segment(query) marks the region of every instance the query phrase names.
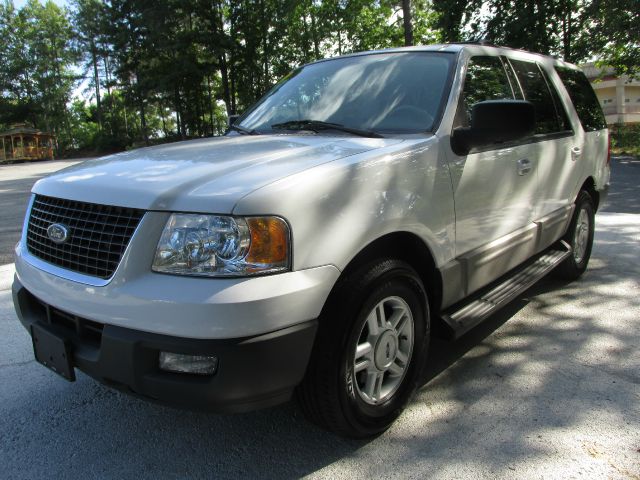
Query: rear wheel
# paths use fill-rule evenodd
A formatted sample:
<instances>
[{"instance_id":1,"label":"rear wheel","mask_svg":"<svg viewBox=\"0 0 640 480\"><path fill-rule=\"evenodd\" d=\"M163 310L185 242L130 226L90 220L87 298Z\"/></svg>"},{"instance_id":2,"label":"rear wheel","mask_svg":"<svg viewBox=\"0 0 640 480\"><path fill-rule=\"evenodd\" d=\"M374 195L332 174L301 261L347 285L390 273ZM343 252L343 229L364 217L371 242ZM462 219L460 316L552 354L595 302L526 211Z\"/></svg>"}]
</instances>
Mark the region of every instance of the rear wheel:
<instances>
[{"instance_id":1,"label":"rear wheel","mask_svg":"<svg viewBox=\"0 0 640 480\"><path fill-rule=\"evenodd\" d=\"M581 276L587 268L592 249L594 233L595 215L595 211L592 197L585 191L581 191L576 201L576 205L573 218L569 227L563 239L566 242L572 247L572 254L563 261L555 271L554 274L559 277L568 280L574 280Z\"/></svg>"},{"instance_id":2,"label":"rear wheel","mask_svg":"<svg viewBox=\"0 0 640 480\"><path fill-rule=\"evenodd\" d=\"M397 260L382 260L365 265L341 281L329 299L321 316L318 334L311 360L303 383L299 386L297 394L302 409L310 420L330 430L350 437L365 437L374 435L386 430L402 411L415 389L426 358L429 335L429 315L426 294L418 275L408 264Z\"/></svg>"}]
</instances>

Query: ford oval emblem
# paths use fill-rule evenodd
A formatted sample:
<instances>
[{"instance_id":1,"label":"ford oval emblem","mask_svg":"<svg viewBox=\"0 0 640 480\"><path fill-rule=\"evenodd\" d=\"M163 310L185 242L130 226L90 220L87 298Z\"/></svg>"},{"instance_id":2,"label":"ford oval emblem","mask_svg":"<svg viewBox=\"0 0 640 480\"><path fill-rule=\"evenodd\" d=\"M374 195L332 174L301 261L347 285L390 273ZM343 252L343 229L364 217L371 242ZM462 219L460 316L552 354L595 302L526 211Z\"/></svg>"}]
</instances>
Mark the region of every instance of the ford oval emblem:
<instances>
[{"instance_id":1,"label":"ford oval emblem","mask_svg":"<svg viewBox=\"0 0 640 480\"><path fill-rule=\"evenodd\" d=\"M47 234L49 239L53 242L57 244L61 244L67 241L69 236L69 232L67 227L61 224L55 223L57 224L51 224L47 229Z\"/></svg>"}]
</instances>

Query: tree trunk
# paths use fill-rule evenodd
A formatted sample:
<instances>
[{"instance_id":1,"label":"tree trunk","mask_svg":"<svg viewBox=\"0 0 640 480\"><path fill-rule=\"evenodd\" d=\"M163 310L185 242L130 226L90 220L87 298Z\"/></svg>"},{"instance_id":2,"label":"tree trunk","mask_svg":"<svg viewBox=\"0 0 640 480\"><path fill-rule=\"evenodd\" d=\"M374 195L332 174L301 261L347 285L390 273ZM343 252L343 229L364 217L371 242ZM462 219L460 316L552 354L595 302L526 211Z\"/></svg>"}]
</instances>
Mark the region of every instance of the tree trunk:
<instances>
[{"instance_id":1,"label":"tree trunk","mask_svg":"<svg viewBox=\"0 0 640 480\"><path fill-rule=\"evenodd\" d=\"M193 93L194 97L195 115L195 126L198 136L201 137L203 136L203 124L202 120L203 114L201 100L203 96L201 89L202 88L196 87Z\"/></svg>"},{"instance_id":2,"label":"tree trunk","mask_svg":"<svg viewBox=\"0 0 640 480\"><path fill-rule=\"evenodd\" d=\"M160 103L160 114L162 125L163 133L165 138L168 137L169 133L167 129L166 121L165 116L165 109L164 102L161 98Z\"/></svg>"},{"instance_id":3,"label":"tree trunk","mask_svg":"<svg viewBox=\"0 0 640 480\"><path fill-rule=\"evenodd\" d=\"M310 13L312 28L312 39L313 39L315 59L320 59L320 54L318 37L317 26L315 16L312 9L311 9ZM313 8L313 4L312 7L310 8Z\"/></svg>"},{"instance_id":4,"label":"tree trunk","mask_svg":"<svg viewBox=\"0 0 640 480\"><path fill-rule=\"evenodd\" d=\"M103 62L105 70L106 86L108 95L111 96L112 92L111 91L111 81L110 68L108 59L107 55L103 55Z\"/></svg>"},{"instance_id":5,"label":"tree trunk","mask_svg":"<svg viewBox=\"0 0 640 480\"><path fill-rule=\"evenodd\" d=\"M207 75L207 82L209 102L209 106L210 122L209 121L211 131L211 135L215 135L214 118L214 114L213 97L211 85L211 79L210 75ZM228 111L228 103L227 106L227 113Z\"/></svg>"},{"instance_id":6,"label":"tree trunk","mask_svg":"<svg viewBox=\"0 0 640 480\"><path fill-rule=\"evenodd\" d=\"M139 100L140 116L140 124L142 136L145 143L145 145L149 146L149 138L147 128L146 111L144 101L144 96L142 92L138 91Z\"/></svg>"},{"instance_id":7,"label":"tree trunk","mask_svg":"<svg viewBox=\"0 0 640 480\"><path fill-rule=\"evenodd\" d=\"M568 0L565 4L565 10L563 13L562 23L563 29L563 46L564 60L569 62L573 61L571 53L571 42L572 28L571 17L573 4L572 6Z\"/></svg>"},{"instance_id":8,"label":"tree trunk","mask_svg":"<svg viewBox=\"0 0 640 480\"><path fill-rule=\"evenodd\" d=\"M228 68L228 72L230 89L229 96L230 96L231 114L237 114L236 89L236 67L234 55L234 51L232 50L229 55L229 61L230 62L226 63L226 54L225 57L225 64ZM231 38L236 38L236 34L235 19L231 13L229 20L229 34Z\"/></svg>"},{"instance_id":9,"label":"tree trunk","mask_svg":"<svg viewBox=\"0 0 640 480\"><path fill-rule=\"evenodd\" d=\"M230 77L231 95L231 110L232 114L237 114L236 90L235 70L232 70L231 73Z\"/></svg>"},{"instance_id":10,"label":"tree trunk","mask_svg":"<svg viewBox=\"0 0 640 480\"><path fill-rule=\"evenodd\" d=\"M109 131L110 135L114 135L113 125L114 121L114 100L112 94L111 87L111 83L110 68L107 53L103 57L103 62L105 74L105 84L107 89L108 97L107 108L109 115Z\"/></svg>"},{"instance_id":11,"label":"tree trunk","mask_svg":"<svg viewBox=\"0 0 640 480\"><path fill-rule=\"evenodd\" d=\"M309 41L309 36L310 38L306 15L306 12L303 12L302 19L303 31L302 40L303 44L302 46L304 63L309 62L309 56L308 56L310 48Z\"/></svg>"},{"instance_id":12,"label":"tree trunk","mask_svg":"<svg viewBox=\"0 0 640 480\"><path fill-rule=\"evenodd\" d=\"M98 72L98 62L95 44L91 41L90 47L91 51L93 68L94 78L94 82L96 97L96 104L97 108L96 111L99 130L101 133L103 128L102 123L102 112L100 92L100 82Z\"/></svg>"},{"instance_id":13,"label":"tree trunk","mask_svg":"<svg viewBox=\"0 0 640 480\"><path fill-rule=\"evenodd\" d=\"M230 87L228 71L227 63L226 58L226 54L221 54L219 60L223 90L223 95L226 108L227 112L227 115L231 115L233 111L233 107L231 103Z\"/></svg>"},{"instance_id":14,"label":"tree trunk","mask_svg":"<svg viewBox=\"0 0 640 480\"><path fill-rule=\"evenodd\" d=\"M411 13L411 4L410 0L403 0L402 3L403 16L404 32L405 46L413 46L413 31Z\"/></svg>"},{"instance_id":15,"label":"tree trunk","mask_svg":"<svg viewBox=\"0 0 640 480\"><path fill-rule=\"evenodd\" d=\"M262 28L263 56L263 82L261 90L260 95L264 94L268 88L270 83L269 65L270 53L269 42L268 27L268 23L266 19L264 1L261 3L262 13Z\"/></svg>"},{"instance_id":16,"label":"tree trunk","mask_svg":"<svg viewBox=\"0 0 640 480\"><path fill-rule=\"evenodd\" d=\"M174 98L175 106L174 106L176 113L176 127L177 129L176 134L182 139L184 139L184 129L182 112L180 94L177 85L174 90Z\"/></svg>"},{"instance_id":17,"label":"tree trunk","mask_svg":"<svg viewBox=\"0 0 640 480\"><path fill-rule=\"evenodd\" d=\"M124 121L125 131L125 135L128 143L129 139L129 135L128 118L126 106L126 105L123 101L122 105L123 109Z\"/></svg>"}]
</instances>

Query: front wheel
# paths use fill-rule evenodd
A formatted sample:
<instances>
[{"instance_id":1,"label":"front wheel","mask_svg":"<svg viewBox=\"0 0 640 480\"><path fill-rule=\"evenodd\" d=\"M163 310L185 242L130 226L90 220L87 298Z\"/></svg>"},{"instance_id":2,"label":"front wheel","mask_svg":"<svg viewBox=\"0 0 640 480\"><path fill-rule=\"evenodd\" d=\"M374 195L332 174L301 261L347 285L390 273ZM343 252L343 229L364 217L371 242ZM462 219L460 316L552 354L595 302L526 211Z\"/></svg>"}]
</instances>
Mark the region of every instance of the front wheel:
<instances>
[{"instance_id":1,"label":"front wheel","mask_svg":"<svg viewBox=\"0 0 640 480\"><path fill-rule=\"evenodd\" d=\"M576 279L582 275L586 269L589 261L592 249L594 235L595 213L592 197L585 191L581 191L576 201L576 205L573 218L567 232L563 238L572 248L572 254L559 265L554 274L559 277L568 280L572 280Z\"/></svg>"},{"instance_id":2,"label":"front wheel","mask_svg":"<svg viewBox=\"0 0 640 480\"><path fill-rule=\"evenodd\" d=\"M329 299L321 316L318 335L304 381L299 387L297 394L302 409L310 420L330 430L350 437L368 437L386 430L400 414L414 391L425 362L429 337L429 313L426 294L419 277L411 267L402 261L388 259L365 265L341 281Z\"/></svg>"}]
</instances>

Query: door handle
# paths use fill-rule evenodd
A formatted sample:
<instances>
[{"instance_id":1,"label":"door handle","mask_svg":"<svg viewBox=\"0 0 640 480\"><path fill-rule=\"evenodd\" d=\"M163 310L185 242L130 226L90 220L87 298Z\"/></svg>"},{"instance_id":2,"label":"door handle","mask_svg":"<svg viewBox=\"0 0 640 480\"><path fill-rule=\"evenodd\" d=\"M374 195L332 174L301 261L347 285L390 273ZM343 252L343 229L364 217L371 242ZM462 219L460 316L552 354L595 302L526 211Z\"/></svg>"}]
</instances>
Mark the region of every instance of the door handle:
<instances>
[{"instance_id":1,"label":"door handle","mask_svg":"<svg viewBox=\"0 0 640 480\"><path fill-rule=\"evenodd\" d=\"M517 161L517 167L518 175L522 176L527 174L531 172L532 168L532 164L530 160L526 158Z\"/></svg>"},{"instance_id":2,"label":"door handle","mask_svg":"<svg viewBox=\"0 0 640 480\"><path fill-rule=\"evenodd\" d=\"M576 147L571 148L571 159L572 161L576 161L580 157L582 153L582 149L581 148L576 146Z\"/></svg>"}]
</instances>

